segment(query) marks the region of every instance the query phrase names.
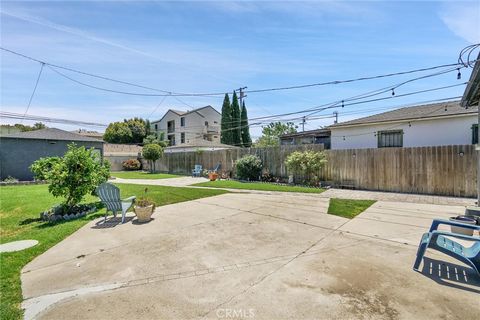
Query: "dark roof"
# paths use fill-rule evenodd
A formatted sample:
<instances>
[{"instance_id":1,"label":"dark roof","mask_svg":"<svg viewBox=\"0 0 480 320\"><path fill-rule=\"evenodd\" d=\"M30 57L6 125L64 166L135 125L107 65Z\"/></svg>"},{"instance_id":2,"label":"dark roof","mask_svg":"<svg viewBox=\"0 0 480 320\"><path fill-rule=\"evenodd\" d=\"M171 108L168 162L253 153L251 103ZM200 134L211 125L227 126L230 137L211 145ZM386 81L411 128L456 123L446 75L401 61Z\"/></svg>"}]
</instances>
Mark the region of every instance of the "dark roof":
<instances>
[{"instance_id":1,"label":"dark roof","mask_svg":"<svg viewBox=\"0 0 480 320\"><path fill-rule=\"evenodd\" d=\"M49 140L59 140L72 141L95 142L104 142L101 140L66 131L55 128L45 128L45 129L23 132L19 132L0 136L3 138L29 139Z\"/></svg>"},{"instance_id":2,"label":"dark roof","mask_svg":"<svg viewBox=\"0 0 480 320\"><path fill-rule=\"evenodd\" d=\"M473 106L478 106L480 98L480 52L471 74L469 81L462 98L461 103L462 107L467 108Z\"/></svg>"},{"instance_id":3,"label":"dark roof","mask_svg":"<svg viewBox=\"0 0 480 320\"><path fill-rule=\"evenodd\" d=\"M332 125L331 128L346 126L368 124L372 123L387 122L406 120L410 120L427 119L459 115L476 114L478 110L477 106L466 109L461 107L459 101L448 101L445 102L423 105L402 108L353 120Z\"/></svg>"},{"instance_id":4,"label":"dark roof","mask_svg":"<svg viewBox=\"0 0 480 320\"><path fill-rule=\"evenodd\" d=\"M282 135L279 137L280 139L285 138L290 138L304 136L315 136L317 135L330 136L330 129L314 129L316 130L311 130L294 133Z\"/></svg>"},{"instance_id":5,"label":"dark roof","mask_svg":"<svg viewBox=\"0 0 480 320\"><path fill-rule=\"evenodd\" d=\"M169 111L170 111L180 116L188 115L189 114L193 113L197 113L201 116L204 117L199 111L206 108L210 108L214 110L216 112L221 115L221 113L219 112L214 108L210 105L208 105L203 107L191 110L192 111L183 111L171 109L167 110L167 112L159 120L153 121L151 122L153 123L160 122L166 115Z\"/></svg>"},{"instance_id":6,"label":"dark roof","mask_svg":"<svg viewBox=\"0 0 480 320\"><path fill-rule=\"evenodd\" d=\"M82 129L78 130L71 131L69 132L75 133L80 135L85 136L96 138L98 138L101 140L103 139L103 135L105 134L95 131L89 131Z\"/></svg>"}]
</instances>

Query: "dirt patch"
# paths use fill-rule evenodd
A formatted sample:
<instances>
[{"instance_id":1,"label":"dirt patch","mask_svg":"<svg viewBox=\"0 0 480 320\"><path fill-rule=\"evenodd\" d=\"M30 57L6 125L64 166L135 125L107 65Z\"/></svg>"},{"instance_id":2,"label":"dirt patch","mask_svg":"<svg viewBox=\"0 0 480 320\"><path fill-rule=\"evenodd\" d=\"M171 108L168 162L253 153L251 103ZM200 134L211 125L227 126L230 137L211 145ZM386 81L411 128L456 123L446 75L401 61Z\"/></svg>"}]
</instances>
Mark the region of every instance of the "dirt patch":
<instances>
[{"instance_id":1,"label":"dirt patch","mask_svg":"<svg viewBox=\"0 0 480 320\"><path fill-rule=\"evenodd\" d=\"M344 309L358 319L368 319L372 318L389 319L399 319L400 313L396 307L397 303L392 298L389 287L398 285L391 275L395 272L392 270L380 269L376 267L372 267L372 263L356 260L354 264L339 257L336 263L337 267L333 267L329 268L328 274L332 277L332 281L325 287L325 291L331 294L340 295ZM388 283L388 287L384 286Z\"/></svg>"}]
</instances>

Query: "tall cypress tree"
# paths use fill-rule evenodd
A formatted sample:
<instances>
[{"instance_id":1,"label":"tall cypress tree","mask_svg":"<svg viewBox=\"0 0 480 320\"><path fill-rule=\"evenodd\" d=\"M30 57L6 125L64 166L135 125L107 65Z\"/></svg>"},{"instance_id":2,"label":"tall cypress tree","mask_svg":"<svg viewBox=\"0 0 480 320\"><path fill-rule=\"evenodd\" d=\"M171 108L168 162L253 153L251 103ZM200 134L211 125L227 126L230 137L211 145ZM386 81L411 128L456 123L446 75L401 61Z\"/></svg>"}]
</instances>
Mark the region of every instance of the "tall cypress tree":
<instances>
[{"instance_id":1,"label":"tall cypress tree","mask_svg":"<svg viewBox=\"0 0 480 320\"><path fill-rule=\"evenodd\" d=\"M241 128L242 146L245 147L251 147L252 143L252 142L249 130L248 122L248 118L247 111L245 106L245 102L243 101L242 105L241 114Z\"/></svg>"},{"instance_id":2,"label":"tall cypress tree","mask_svg":"<svg viewBox=\"0 0 480 320\"><path fill-rule=\"evenodd\" d=\"M228 94L225 94L225 96L222 107L221 124L221 143L226 144L231 144L231 136L232 138L231 130L228 129L230 128L232 121L232 115L231 106Z\"/></svg>"},{"instance_id":3,"label":"tall cypress tree","mask_svg":"<svg viewBox=\"0 0 480 320\"><path fill-rule=\"evenodd\" d=\"M241 130L241 114L237 96L236 92L234 90L233 94L231 107L232 115L231 129L232 133L231 138L232 136L232 145L240 146L242 145Z\"/></svg>"}]
</instances>

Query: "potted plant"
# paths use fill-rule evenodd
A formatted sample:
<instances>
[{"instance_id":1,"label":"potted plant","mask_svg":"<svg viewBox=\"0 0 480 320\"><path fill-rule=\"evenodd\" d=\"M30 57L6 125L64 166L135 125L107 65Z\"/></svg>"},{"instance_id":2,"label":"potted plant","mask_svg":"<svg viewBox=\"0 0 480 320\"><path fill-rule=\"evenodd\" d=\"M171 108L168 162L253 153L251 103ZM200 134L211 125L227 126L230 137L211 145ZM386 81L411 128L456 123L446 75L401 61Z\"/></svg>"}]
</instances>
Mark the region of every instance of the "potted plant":
<instances>
[{"instance_id":1,"label":"potted plant","mask_svg":"<svg viewBox=\"0 0 480 320\"><path fill-rule=\"evenodd\" d=\"M208 177L210 181L215 181L218 177L218 173L214 171L210 171L208 174Z\"/></svg>"},{"instance_id":2,"label":"potted plant","mask_svg":"<svg viewBox=\"0 0 480 320\"><path fill-rule=\"evenodd\" d=\"M155 203L151 200L146 197L148 189L149 188L145 188L144 196L135 201L134 211L136 215L139 222L147 222L151 220L151 216L155 208Z\"/></svg>"}]
</instances>

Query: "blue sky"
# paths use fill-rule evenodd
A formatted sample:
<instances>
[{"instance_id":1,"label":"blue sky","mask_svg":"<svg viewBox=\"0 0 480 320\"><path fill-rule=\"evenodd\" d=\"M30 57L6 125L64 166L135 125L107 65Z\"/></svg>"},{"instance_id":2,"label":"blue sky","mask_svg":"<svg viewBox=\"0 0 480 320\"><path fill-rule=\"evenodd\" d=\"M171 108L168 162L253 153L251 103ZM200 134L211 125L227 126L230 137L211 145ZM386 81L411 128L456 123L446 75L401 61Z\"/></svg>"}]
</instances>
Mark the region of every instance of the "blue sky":
<instances>
[{"instance_id":1,"label":"blue sky","mask_svg":"<svg viewBox=\"0 0 480 320\"><path fill-rule=\"evenodd\" d=\"M171 2L157 1L53 1L47 2L1 1L1 46L48 62L169 91L184 92L229 92L241 86L256 89L318 82L387 73L456 62L460 50L470 44L480 42L480 5L478 1L397 1L358 1L336 2L318 1L296 2L268 1ZM152 115L162 98L130 96L108 93L81 86L59 76L45 67L28 114L105 123L135 116L159 119L168 108L188 109L209 104L220 110L223 97L185 97L178 100L168 96ZM252 93L245 99L250 118L304 109L342 99L410 79L410 75L355 83L269 93ZM41 65L1 51L1 107L3 111L24 113ZM464 86L446 90L339 109L339 120L343 121L376 112L381 109L436 99L458 96L463 93ZM456 72L415 82L396 90L397 94L462 83L468 79L470 70L463 70L461 80L456 80ZM133 92L145 91L68 73L76 79L98 86ZM333 123L332 118L307 121L306 130ZM79 126L51 125L57 127L75 130ZM252 128L253 137L260 135L260 128ZM319 114L332 115L332 109Z\"/></svg>"}]
</instances>

